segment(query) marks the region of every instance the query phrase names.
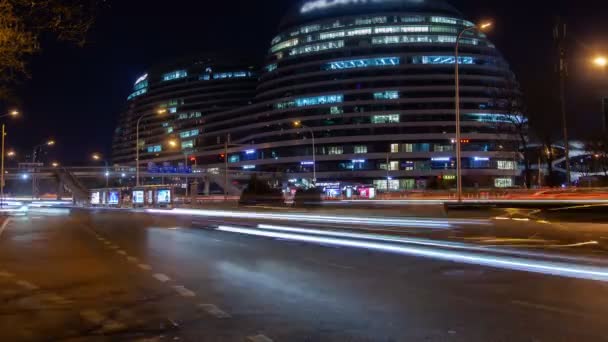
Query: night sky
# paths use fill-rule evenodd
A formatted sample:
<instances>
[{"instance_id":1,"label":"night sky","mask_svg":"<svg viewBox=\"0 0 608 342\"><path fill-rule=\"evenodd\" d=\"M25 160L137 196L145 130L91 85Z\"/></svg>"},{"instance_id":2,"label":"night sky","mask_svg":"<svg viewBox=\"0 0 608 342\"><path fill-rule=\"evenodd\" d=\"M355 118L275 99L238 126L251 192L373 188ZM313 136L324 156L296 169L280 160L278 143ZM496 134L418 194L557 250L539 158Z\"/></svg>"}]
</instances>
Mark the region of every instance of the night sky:
<instances>
[{"instance_id":1,"label":"night sky","mask_svg":"<svg viewBox=\"0 0 608 342\"><path fill-rule=\"evenodd\" d=\"M23 117L8 124L9 133L7 146L13 147L22 155L51 136L58 141L52 157L65 165L82 165L88 162L92 152L110 154L113 130L135 80L149 66L186 55L209 52L225 52L243 54L259 59L263 57L276 30L281 17L294 2L286 0L231 1L183 0L162 1L124 0L108 0L101 11L84 49L53 42L44 42L42 53L31 61L32 78L20 86L19 92ZM520 82L530 108L536 111L540 122L550 124L555 132L559 133L559 113L542 104L549 101L556 82L551 76L554 66L552 32L553 15L560 14L570 26L570 78L568 82L568 111L573 135L582 138L600 130L600 96L603 88L608 96L608 76L589 66L589 59L597 53L608 52L608 2L587 0L577 1L534 1L447 0L473 21L488 18L495 20L495 27L488 35L509 61Z\"/></svg>"}]
</instances>

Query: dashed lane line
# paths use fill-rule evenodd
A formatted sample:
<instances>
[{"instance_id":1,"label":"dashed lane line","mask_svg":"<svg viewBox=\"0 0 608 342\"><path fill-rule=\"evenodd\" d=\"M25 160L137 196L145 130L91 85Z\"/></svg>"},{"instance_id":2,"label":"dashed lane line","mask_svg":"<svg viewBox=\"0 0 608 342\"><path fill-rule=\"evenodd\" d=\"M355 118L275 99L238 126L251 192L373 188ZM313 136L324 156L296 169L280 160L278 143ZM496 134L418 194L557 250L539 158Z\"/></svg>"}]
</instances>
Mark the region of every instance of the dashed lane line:
<instances>
[{"instance_id":1,"label":"dashed lane line","mask_svg":"<svg viewBox=\"0 0 608 342\"><path fill-rule=\"evenodd\" d=\"M249 336L247 339L247 341L252 342L273 342L273 340L264 335L259 334L261 335Z\"/></svg>"},{"instance_id":2,"label":"dashed lane line","mask_svg":"<svg viewBox=\"0 0 608 342\"><path fill-rule=\"evenodd\" d=\"M0 277L7 278L11 278L15 277L15 274L8 272L4 271L0 271Z\"/></svg>"},{"instance_id":3,"label":"dashed lane line","mask_svg":"<svg viewBox=\"0 0 608 342\"><path fill-rule=\"evenodd\" d=\"M168 276L165 275L160 273L157 273L153 275L153 277L162 282L167 282L171 280Z\"/></svg>"},{"instance_id":4,"label":"dashed lane line","mask_svg":"<svg viewBox=\"0 0 608 342\"><path fill-rule=\"evenodd\" d=\"M184 297L194 297L197 295L194 292L184 287L184 286L177 285L171 287L179 294Z\"/></svg>"},{"instance_id":5,"label":"dashed lane line","mask_svg":"<svg viewBox=\"0 0 608 342\"><path fill-rule=\"evenodd\" d=\"M215 305L211 304L200 304L199 307L206 312L214 317L222 319L231 318L231 315L220 309Z\"/></svg>"},{"instance_id":6,"label":"dashed lane line","mask_svg":"<svg viewBox=\"0 0 608 342\"><path fill-rule=\"evenodd\" d=\"M137 263L138 261L139 260L135 257L130 256L128 257L127 258L129 262Z\"/></svg>"},{"instance_id":7,"label":"dashed lane line","mask_svg":"<svg viewBox=\"0 0 608 342\"><path fill-rule=\"evenodd\" d=\"M14 282L18 285L26 289L31 290L38 290L39 288L39 287L27 281L21 280L17 280L19 281Z\"/></svg>"},{"instance_id":8,"label":"dashed lane line","mask_svg":"<svg viewBox=\"0 0 608 342\"><path fill-rule=\"evenodd\" d=\"M140 269L144 270L149 271L152 269L151 266L150 266L146 264L139 264L137 265Z\"/></svg>"},{"instance_id":9,"label":"dashed lane line","mask_svg":"<svg viewBox=\"0 0 608 342\"><path fill-rule=\"evenodd\" d=\"M126 256L127 254L127 252L123 250L120 250L116 251L117 254L124 255Z\"/></svg>"}]
</instances>

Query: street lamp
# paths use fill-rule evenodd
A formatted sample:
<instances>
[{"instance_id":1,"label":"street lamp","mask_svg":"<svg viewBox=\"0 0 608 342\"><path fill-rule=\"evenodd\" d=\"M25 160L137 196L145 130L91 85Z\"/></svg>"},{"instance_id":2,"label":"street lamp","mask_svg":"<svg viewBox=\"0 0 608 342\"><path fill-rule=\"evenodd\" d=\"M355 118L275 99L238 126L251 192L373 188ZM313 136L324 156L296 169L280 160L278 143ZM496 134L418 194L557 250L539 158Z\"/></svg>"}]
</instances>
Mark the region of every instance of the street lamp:
<instances>
[{"instance_id":1,"label":"street lamp","mask_svg":"<svg viewBox=\"0 0 608 342\"><path fill-rule=\"evenodd\" d=\"M596 66L604 68L607 66L608 66L608 60L606 57L602 56L597 56L593 61L593 62Z\"/></svg>"},{"instance_id":2,"label":"street lamp","mask_svg":"<svg viewBox=\"0 0 608 342\"><path fill-rule=\"evenodd\" d=\"M304 128L308 130L311 135L312 139L312 147L313 167L313 186L316 186L317 177L316 176L316 157L315 144L315 140L314 131L309 127L302 124L301 121L296 121L292 124L297 128Z\"/></svg>"},{"instance_id":3,"label":"street lamp","mask_svg":"<svg viewBox=\"0 0 608 342\"><path fill-rule=\"evenodd\" d=\"M479 25L465 28L461 31L457 37L455 47L455 104L456 126L456 155L457 163L456 161L457 169L457 192L458 202L461 203L463 195L462 192L462 169L461 165L462 160L461 141L461 126L460 103L460 91L459 68L459 47L460 41L466 32L475 31L481 31L489 29L494 24L490 22L486 22Z\"/></svg>"},{"instance_id":4,"label":"street lamp","mask_svg":"<svg viewBox=\"0 0 608 342\"><path fill-rule=\"evenodd\" d=\"M5 138L7 134L4 122L2 125L1 140L1 151L2 155L0 164L0 207L3 207L4 196L5 176L4 164L5 158ZM2 115L0 117L1 118L9 116L14 117L18 116L21 113L17 110L13 109L8 114Z\"/></svg>"},{"instance_id":5,"label":"street lamp","mask_svg":"<svg viewBox=\"0 0 608 342\"><path fill-rule=\"evenodd\" d=\"M104 172L106 180L106 188L108 188L108 179L109 175L108 164L107 160L104 159L101 154L95 153L93 154L92 155L92 159L96 161L103 161L105 165L105 172Z\"/></svg>"},{"instance_id":6,"label":"street lamp","mask_svg":"<svg viewBox=\"0 0 608 342\"><path fill-rule=\"evenodd\" d=\"M136 165L136 186L140 186L139 167L140 162L139 157L139 126L141 122L142 119L148 115L146 114L141 114L136 123L136 159L135 157ZM161 108L156 110L156 114L158 115L162 115L167 113L168 112L165 108Z\"/></svg>"},{"instance_id":7,"label":"street lamp","mask_svg":"<svg viewBox=\"0 0 608 342\"><path fill-rule=\"evenodd\" d=\"M44 143L34 146L32 156L32 163L35 163L36 161L36 154L39 149L45 146L46 146L50 147L55 146L56 142L55 140L51 139Z\"/></svg>"},{"instance_id":8,"label":"street lamp","mask_svg":"<svg viewBox=\"0 0 608 342\"><path fill-rule=\"evenodd\" d=\"M52 162L51 166L55 168L59 167L61 165L57 162Z\"/></svg>"}]
</instances>

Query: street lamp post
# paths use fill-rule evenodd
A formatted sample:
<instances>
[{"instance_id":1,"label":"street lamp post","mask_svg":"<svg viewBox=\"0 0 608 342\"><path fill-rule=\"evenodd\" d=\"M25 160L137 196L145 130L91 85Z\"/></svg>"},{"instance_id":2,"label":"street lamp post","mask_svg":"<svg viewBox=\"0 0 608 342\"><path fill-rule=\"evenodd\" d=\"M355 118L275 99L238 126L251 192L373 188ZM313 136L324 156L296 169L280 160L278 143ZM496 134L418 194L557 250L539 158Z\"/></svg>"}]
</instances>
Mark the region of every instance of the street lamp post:
<instances>
[{"instance_id":1,"label":"street lamp post","mask_svg":"<svg viewBox=\"0 0 608 342\"><path fill-rule=\"evenodd\" d=\"M1 151L2 155L0 165L1 163L0 170L0 207L3 207L4 199L5 175L5 141L6 133L5 124L2 124L1 141ZM14 117L19 115L19 111L13 110L7 114L0 116L0 118L10 116Z\"/></svg>"},{"instance_id":2,"label":"street lamp post","mask_svg":"<svg viewBox=\"0 0 608 342\"><path fill-rule=\"evenodd\" d=\"M459 61L459 49L460 41L466 32L483 30L492 26L492 23L485 23L478 26L467 27L462 30L457 37L455 45L455 103L456 127L456 150L457 182L457 194L458 202L461 203L463 198L462 175L462 168L461 164L462 160L461 141L461 130L460 99Z\"/></svg>"},{"instance_id":3,"label":"street lamp post","mask_svg":"<svg viewBox=\"0 0 608 342\"><path fill-rule=\"evenodd\" d=\"M32 156L32 164L36 163L37 152L42 148L45 146L49 146L50 147L55 145L56 143L55 141L51 139L46 142L45 143L34 146ZM32 199L36 198L37 190L38 186L37 185L37 178L33 173L32 178ZM34 169L35 171L35 167L33 164Z\"/></svg>"},{"instance_id":4,"label":"street lamp post","mask_svg":"<svg viewBox=\"0 0 608 342\"><path fill-rule=\"evenodd\" d=\"M140 175L139 170L140 166L139 157L139 126L141 122L142 119L147 116L147 114L143 114L141 115L140 115L136 123L136 159L135 157L136 165L136 186L140 186ZM167 113L167 109L161 108L156 111L156 114L161 115Z\"/></svg>"},{"instance_id":5,"label":"street lamp post","mask_svg":"<svg viewBox=\"0 0 608 342\"><path fill-rule=\"evenodd\" d=\"M302 124L301 121L296 121L293 126L307 129L311 135L312 139L312 148L313 168L313 186L316 186L317 177L316 174L316 163L315 138L314 131L309 127Z\"/></svg>"},{"instance_id":6,"label":"street lamp post","mask_svg":"<svg viewBox=\"0 0 608 342\"><path fill-rule=\"evenodd\" d=\"M99 154L96 153L92 155L92 159L96 161L103 161L105 165L105 173L104 171L105 179L105 185L107 189L109 185L109 169L107 160L104 158Z\"/></svg>"}]
</instances>

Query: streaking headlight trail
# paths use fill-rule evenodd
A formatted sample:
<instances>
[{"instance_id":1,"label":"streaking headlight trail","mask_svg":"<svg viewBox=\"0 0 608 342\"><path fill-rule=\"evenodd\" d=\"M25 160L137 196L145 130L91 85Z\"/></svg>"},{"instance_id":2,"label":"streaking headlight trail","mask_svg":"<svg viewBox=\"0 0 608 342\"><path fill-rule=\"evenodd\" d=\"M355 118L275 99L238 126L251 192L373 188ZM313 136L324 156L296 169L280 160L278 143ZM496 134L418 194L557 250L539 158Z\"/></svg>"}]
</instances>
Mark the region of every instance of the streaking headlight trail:
<instances>
[{"instance_id":1,"label":"streaking headlight trail","mask_svg":"<svg viewBox=\"0 0 608 342\"><path fill-rule=\"evenodd\" d=\"M433 249L429 247L406 246L379 242L342 239L331 237L308 235L238 227L220 226L216 229L222 231L257 236L304 242L366 249L443 260L511 270L539 273L572 278L594 280L608 282L608 269L599 267L534 260L521 258L483 255L458 251Z\"/></svg>"}]
</instances>

